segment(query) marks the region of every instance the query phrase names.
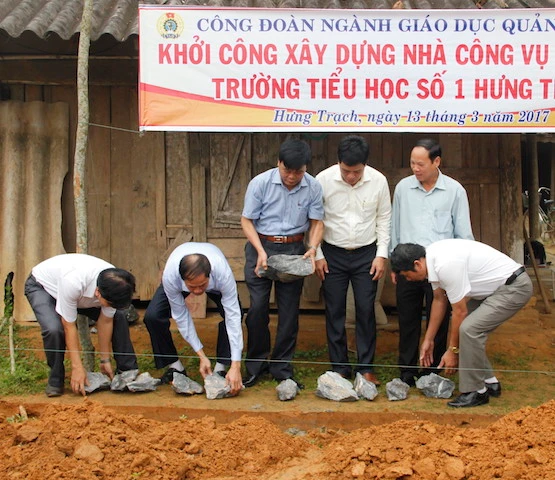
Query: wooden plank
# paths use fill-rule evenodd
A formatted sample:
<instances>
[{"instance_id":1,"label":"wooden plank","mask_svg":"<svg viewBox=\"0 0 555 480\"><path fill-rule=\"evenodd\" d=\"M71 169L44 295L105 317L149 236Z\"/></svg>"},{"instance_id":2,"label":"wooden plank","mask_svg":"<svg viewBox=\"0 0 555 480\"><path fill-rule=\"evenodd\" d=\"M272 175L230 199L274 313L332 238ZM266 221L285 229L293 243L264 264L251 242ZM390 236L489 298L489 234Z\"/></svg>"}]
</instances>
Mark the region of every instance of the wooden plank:
<instances>
[{"instance_id":1,"label":"wooden plank","mask_svg":"<svg viewBox=\"0 0 555 480\"><path fill-rule=\"evenodd\" d=\"M501 249L501 231L499 219L500 215L499 189L498 185L484 185L480 186L480 209L481 213L480 236L481 241L497 249Z\"/></svg>"},{"instance_id":2,"label":"wooden plank","mask_svg":"<svg viewBox=\"0 0 555 480\"><path fill-rule=\"evenodd\" d=\"M222 250L231 268L236 281L244 281L244 272L245 256L244 251L246 240L243 236L243 238L209 238L208 241Z\"/></svg>"},{"instance_id":3,"label":"wooden plank","mask_svg":"<svg viewBox=\"0 0 555 480\"><path fill-rule=\"evenodd\" d=\"M408 160L404 154L403 149L403 134L395 133L385 133L383 136L382 156L383 160L383 170L385 170L387 164L393 168L399 168L405 165L408 165Z\"/></svg>"},{"instance_id":4,"label":"wooden plank","mask_svg":"<svg viewBox=\"0 0 555 480\"><path fill-rule=\"evenodd\" d=\"M481 185L468 185L465 187L469 201L470 214L473 234L476 240L481 241L481 221L482 217L481 206L481 200L480 196L481 190Z\"/></svg>"},{"instance_id":5,"label":"wooden plank","mask_svg":"<svg viewBox=\"0 0 555 480\"><path fill-rule=\"evenodd\" d=\"M501 250L516 261L523 263L524 259L522 244L522 188L521 153L520 134L507 134L500 136L499 141L500 177L500 213L499 217L500 223L503 227L501 230Z\"/></svg>"},{"instance_id":6,"label":"wooden plank","mask_svg":"<svg viewBox=\"0 0 555 480\"><path fill-rule=\"evenodd\" d=\"M159 285L159 272L158 261L160 254L157 233L157 200L156 189L158 184L156 176L162 167L157 166L157 162L164 162L164 134L151 132L142 136L138 135L137 89L117 87L111 91L112 117L112 126L130 131L111 130L111 161L112 191L111 214L111 246L112 262L123 268L128 268L137 277L137 294L140 299L149 299Z\"/></svg>"},{"instance_id":7,"label":"wooden plank","mask_svg":"<svg viewBox=\"0 0 555 480\"><path fill-rule=\"evenodd\" d=\"M167 224L180 224L188 228L192 228L192 210L190 207L192 202L191 191L191 185L192 177L190 168L191 164L190 138L191 134L187 133L174 133L168 132L165 137L166 149L166 167L165 171L166 197L165 201L166 207Z\"/></svg>"},{"instance_id":8,"label":"wooden plank","mask_svg":"<svg viewBox=\"0 0 555 480\"><path fill-rule=\"evenodd\" d=\"M192 187L192 199L193 221L193 240L196 242L205 242L207 238L206 227L206 190L205 186L206 178L205 168L201 165L194 165L191 170L192 178L194 179Z\"/></svg>"},{"instance_id":9,"label":"wooden plank","mask_svg":"<svg viewBox=\"0 0 555 480\"><path fill-rule=\"evenodd\" d=\"M181 230L171 242L170 242L168 247L160 257L158 265L161 271L162 271L169 257L175 248L184 243L191 241L193 235L189 231L185 230Z\"/></svg>"},{"instance_id":10,"label":"wooden plank","mask_svg":"<svg viewBox=\"0 0 555 480\"><path fill-rule=\"evenodd\" d=\"M454 168L463 168L462 149L462 134L439 134L439 140L442 150L441 170L445 167Z\"/></svg>"},{"instance_id":11,"label":"wooden plank","mask_svg":"<svg viewBox=\"0 0 555 480\"><path fill-rule=\"evenodd\" d=\"M87 186L88 233L89 253L107 260L111 258L110 240L111 236L111 143L111 134L109 128L91 127L89 131L89 139L86 164ZM105 87L98 87L92 86L90 90L90 122L100 125L109 125L111 117L110 104L110 89Z\"/></svg>"},{"instance_id":12,"label":"wooden plank","mask_svg":"<svg viewBox=\"0 0 555 480\"><path fill-rule=\"evenodd\" d=\"M44 89L42 85L25 85L25 102L38 101L44 101Z\"/></svg>"},{"instance_id":13,"label":"wooden plank","mask_svg":"<svg viewBox=\"0 0 555 480\"><path fill-rule=\"evenodd\" d=\"M73 86L75 82L77 63L77 58L38 59L26 60L16 59L12 60L8 57L3 57L0 61L0 77L4 83L25 83L38 85L61 86ZM138 63L137 59L119 57L115 59L104 59L90 58L89 84L107 86L136 86L138 75Z\"/></svg>"}]
</instances>

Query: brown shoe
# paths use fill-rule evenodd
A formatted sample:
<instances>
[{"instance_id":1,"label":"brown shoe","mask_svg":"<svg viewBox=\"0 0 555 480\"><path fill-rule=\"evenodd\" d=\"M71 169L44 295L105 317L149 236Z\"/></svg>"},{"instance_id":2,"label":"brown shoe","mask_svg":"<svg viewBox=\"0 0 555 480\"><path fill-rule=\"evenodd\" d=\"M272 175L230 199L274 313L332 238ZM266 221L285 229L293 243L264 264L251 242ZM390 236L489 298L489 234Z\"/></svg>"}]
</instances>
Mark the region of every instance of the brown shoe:
<instances>
[{"instance_id":1,"label":"brown shoe","mask_svg":"<svg viewBox=\"0 0 555 480\"><path fill-rule=\"evenodd\" d=\"M373 372L367 372L362 374L363 378L364 378L368 381L373 383L377 386L379 386L382 384L381 383Z\"/></svg>"}]
</instances>

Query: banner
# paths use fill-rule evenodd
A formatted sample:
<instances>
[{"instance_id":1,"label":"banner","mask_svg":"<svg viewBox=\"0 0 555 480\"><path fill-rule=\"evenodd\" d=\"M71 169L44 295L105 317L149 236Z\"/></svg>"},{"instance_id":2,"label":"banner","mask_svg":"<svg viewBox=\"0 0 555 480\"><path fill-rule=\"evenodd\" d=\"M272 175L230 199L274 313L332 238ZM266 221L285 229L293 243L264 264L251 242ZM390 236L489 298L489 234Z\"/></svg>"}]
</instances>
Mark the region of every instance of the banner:
<instances>
[{"instance_id":1,"label":"banner","mask_svg":"<svg viewBox=\"0 0 555 480\"><path fill-rule=\"evenodd\" d=\"M139 6L139 110L141 130L244 132L296 131L377 132L555 132L555 9L449 10L345 10L218 8Z\"/></svg>"}]
</instances>

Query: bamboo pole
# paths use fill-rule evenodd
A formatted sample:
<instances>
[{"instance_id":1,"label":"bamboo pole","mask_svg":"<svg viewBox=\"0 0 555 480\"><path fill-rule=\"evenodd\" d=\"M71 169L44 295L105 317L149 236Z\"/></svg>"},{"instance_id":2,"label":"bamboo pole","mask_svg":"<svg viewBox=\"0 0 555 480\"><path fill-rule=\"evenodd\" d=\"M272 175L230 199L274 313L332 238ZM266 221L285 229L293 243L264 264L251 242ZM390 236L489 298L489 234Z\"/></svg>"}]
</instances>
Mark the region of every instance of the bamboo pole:
<instances>
[{"instance_id":1,"label":"bamboo pole","mask_svg":"<svg viewBox=\"0 0 555 480\"><path fill-rule=\"evenodd\" d=\"M545 308L545 313L550 314L551 312L550 304L545 290L542 282L540 276L534 252L531 243L530 238L526 229L525 225L523 225L523 231L527 249L530 256L530 258L540 291Z\"/></svg>"},{"instance_id":2,"label":"bamboo pole","mask_svg":"<svg viewBox=\"0 0 555 480\"><path fill-rule=\"evenodd\" d=\"M74 172L73 181L76 222L76 252L81 253L88 253L88 238L87 231L88 221L86 195L86 161L88 142L89 115L88 72L91 22L93 7L93 0L84 0L83 13L80 27L77 74L77 103L78 109L77 118L76 145L74 159ZM87 371L92 371L94 367L94 347L91 340L88 319L78 314L77 325L83 356L83 365Z\"/></svg>"}]
</instances>

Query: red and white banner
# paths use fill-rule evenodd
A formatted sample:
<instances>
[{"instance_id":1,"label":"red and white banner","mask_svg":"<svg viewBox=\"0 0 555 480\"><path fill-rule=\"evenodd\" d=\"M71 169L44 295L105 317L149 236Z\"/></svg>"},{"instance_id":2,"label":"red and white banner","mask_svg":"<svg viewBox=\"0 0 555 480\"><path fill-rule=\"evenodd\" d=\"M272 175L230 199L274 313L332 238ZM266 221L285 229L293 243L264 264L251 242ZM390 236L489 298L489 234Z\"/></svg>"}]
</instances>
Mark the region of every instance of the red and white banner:
<instances>
[{"instance_id":1,"label":"red and white banner","mask_svg":"<svg viewBox=\"0 0 555 480\"><path fill-rule=\"evenodd\" d=\"M555 132L555 9L445 10L343 10L218 8L139 6L140 68L139 126L141 130L192 131L279 131L530 132Z\"/></svg>"}]
</instances>

